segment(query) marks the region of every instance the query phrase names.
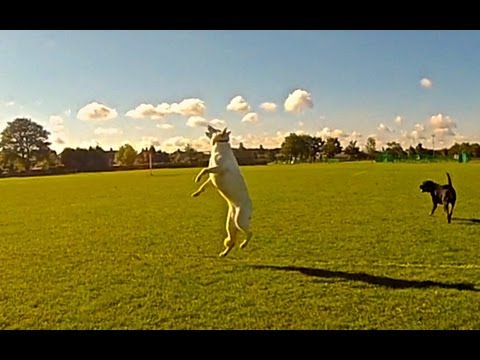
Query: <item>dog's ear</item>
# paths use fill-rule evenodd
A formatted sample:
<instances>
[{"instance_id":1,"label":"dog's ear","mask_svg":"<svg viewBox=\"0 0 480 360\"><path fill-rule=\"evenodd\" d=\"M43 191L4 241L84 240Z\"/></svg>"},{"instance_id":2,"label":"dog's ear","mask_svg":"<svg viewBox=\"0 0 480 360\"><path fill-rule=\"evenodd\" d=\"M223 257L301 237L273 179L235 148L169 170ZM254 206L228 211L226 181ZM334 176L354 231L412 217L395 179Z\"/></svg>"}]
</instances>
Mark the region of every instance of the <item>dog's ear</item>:
<instances>
[{"instance_id":1,"label":"dog's ear","mask_svg":"<svg viewBox=\"0 0 480 360\"><path fill-rule=\"evenodd\" d=\"M227 127L225 127L222 132L222 133L224 136L227 132Z\"/></svg>"},{"instance_id":2,"label":"dog's ear","mask_svg":"<svg viewBox=\"0 0 480 360\"><path fill-rule=\"evenodd\" d=\"M211 139L213 135L214 134L220 132L220 130L216 129L210 125L208 125L207 128L208 132L206 133L207 137Z\"/></svg>"}]
</instances>

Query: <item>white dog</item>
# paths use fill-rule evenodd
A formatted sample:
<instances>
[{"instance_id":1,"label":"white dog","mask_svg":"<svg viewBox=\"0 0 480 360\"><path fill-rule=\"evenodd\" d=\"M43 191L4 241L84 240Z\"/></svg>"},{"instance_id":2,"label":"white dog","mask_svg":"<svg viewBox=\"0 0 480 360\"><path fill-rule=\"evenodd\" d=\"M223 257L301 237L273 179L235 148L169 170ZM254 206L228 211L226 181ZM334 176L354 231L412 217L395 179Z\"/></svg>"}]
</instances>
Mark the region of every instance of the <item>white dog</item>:
<instances>
[{"instance_id":1,"label":"white dog","mask_svg":"<svg viewBox=\"0 0 480 360\"><path fill-rule=\"evenodd\" d=\"M218 256L226 256L235 245L238 229L247 237L240 245L240 248L244 248L253 235L250 229L250 223L252 212L252 206L247 187L233 152L229 143L229 133L226 128L222 131L209 126L206 135L210 138L211 152L209 163L209 167L202 169L196 177L194 182L198 183L204 174L209 174L209 178L190 196L195 197L201 194L210 182L215 186L221 195L227 202L229 208L226 223L227 237L224 241L225 249Z\"/></svg>"}]
</instances>

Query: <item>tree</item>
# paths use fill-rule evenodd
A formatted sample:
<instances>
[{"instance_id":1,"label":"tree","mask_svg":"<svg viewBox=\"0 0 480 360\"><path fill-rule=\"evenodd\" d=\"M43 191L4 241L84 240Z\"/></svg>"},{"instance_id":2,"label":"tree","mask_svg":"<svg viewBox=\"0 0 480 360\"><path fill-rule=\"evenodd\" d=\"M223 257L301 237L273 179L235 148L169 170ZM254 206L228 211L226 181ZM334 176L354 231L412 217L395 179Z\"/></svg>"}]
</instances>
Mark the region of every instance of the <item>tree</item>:
<instances>
[{"instance_id":1,"label":"tree","mask_svg":"<svg viewBox=\"0 0 480 360\"><path fill-rule=\"evenodd\" d=\"M475 142L472 146L473 150L473 156L478 158L479 156L480 158L480 144L476 143Z\"/></svg>"},{"instance_id":2,"label":"tree","mask_svg":"<svg viewBox=\"0 0 480 360\"><path fill-rule=\"evenodd\" d=\"M410 145L406 152L407 152L409 158L412 159L416 158L417 154L416 150L415 149L412 145Z\"/></svg>"},{"instance_id":3,"label":"tree","mask_svg":"<svg viewBox=\"0 0 480 360\"><path fill-rule=\"evenodd\" d=\"M390 155L395 159L400 159L404 157L405 157L406 154L401 145L397 142L393 141L394 142L388 142L387 144L388 148L386 149L386 153Z\"/></svg>"},{"instance_id":4,"label":"tree","mask_svg":"<svg viewBox=\"0 0 480 360\"><path fill-rule=\"evenodd\" d=\"M327 158L331 158L335 156L337 154L341 153L342 149L339 139L335 137L336 138L328 137L323 147L323 152L326 154Z\"/></svg>"},{"instance_id":5,"label":"tree","mask_svg":"<svg viewBox=\"0 0 480 360\"><path fill-rule=\"evenodd\" d=\"M369 159L374 159L376 155L376 142L375 138L371 137L369 137L365 145L365 150L368 155L371 158Z\"/></svg>"},{"instance_id":6,"label":"tree","mask_svg":"<svg viewBox=\"0 0 480 360\"><path fill-rule=\"evenodd\" d=\"M48 157L50 153L49 145L51 144L47 140L50 133L47 131L40 125L27 118L17 118L12 122L8 122L6 127L1 134L0 146L4 152L15 155L21 162L27 172L39 161Z\"/></svg>"},{"instance_id":7,"label":"tree","mask_svg":"<svg viewBox=\"0 0 480 360\"><path fill-rule=\"evenodd\" d=\"M308 158L310 150L309 147L308 135L302 135L300 136L294 133L290 133L287 137L285 137L284 141L281 146L281 151L289 161L290 161L299 157L303 159Z\"/></svg>"},{"instance_id":8,"label":"tree","mask_svg":"<svg viewBox=\"0 0 480 360\"><path fill-rule=\"evenodd\" d=\"M360 150L358 146L356 145L357 143L356 139L354 142L353 140L349 142L348 146L344 149L345 154L349 156L349 159L356 159L358 158L360 154Z\"/></svg>"},{"instance_id":9,"label":"tree","mask_svg":"<svg viewBox=\"0 0 480 360\"><path fill-rule=\"evenodd\" d=\"M120 147L117 153L117 161L122 165L128 166L132 166L134 163L137 156L137 151L129 144L125 144Z\"/></svg>"},{"instance_id":10,"label":"tree","mask_svg":"<svg viewBox=\"0 0 480 360\"><path fill-rule=\"evenodd\" d=\"M72 149L66 147L60 155L61 161L65 168L78 171L99 171L109 169L111 166L111 158L108 152L105 152L101 147L97 146L96 148L91 147L87 150L82 148Z\"/></svg>"},{"instance_id":11,"label":"tree","mask_svg":"<svg viewBox=\"0 0 480 360\"><path fill-rule=\"evenodd\" d=\"M308 158L310 163L315 162L317 155L319 155L322 151L323 146L325 142L321 137L317 137L308 135L301 135L300 138L302 140L304 144L303 149L304 155L307 159Z\"/></svg>"}]
</instances>

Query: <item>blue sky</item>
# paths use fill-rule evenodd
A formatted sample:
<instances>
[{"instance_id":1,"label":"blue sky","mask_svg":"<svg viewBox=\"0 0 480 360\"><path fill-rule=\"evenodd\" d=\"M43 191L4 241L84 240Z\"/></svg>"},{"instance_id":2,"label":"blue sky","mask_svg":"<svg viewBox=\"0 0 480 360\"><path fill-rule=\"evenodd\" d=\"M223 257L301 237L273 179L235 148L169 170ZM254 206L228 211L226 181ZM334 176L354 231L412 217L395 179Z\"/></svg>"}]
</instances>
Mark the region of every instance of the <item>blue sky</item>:
<instances>
[{"instance_id":1,"label":"blue sky","mask_svg":"<svg viewBox=\"0 0 480 360\"><path fill-rule=\"evenodd\" d=\"M205 125L210 122L218 127L228 126L232 131L234 145L241 141L250 147L262 144L266 147L279 145L284 135L292 131L329 136L339 136L344 144L353 138L363 145L368 136L375 136L379 145L394 140L405 146L419 142L431 146L431 135L435 133L436 147L449 146L455 141L480 141L480 31L292 31L159 31L57 31L0 31L0 129L16 117L30 117L51 131L52 147L59 151L66 146L86 146L97 143L104 147L117 147L126 141L138 148L152 144L170 152L189 143L200 149L206 148ZM259 106L266 102L275 103L276 111L267 111ZM240 95L240 102L227 107L231 100Z\"/></svg>"}]
</instances>

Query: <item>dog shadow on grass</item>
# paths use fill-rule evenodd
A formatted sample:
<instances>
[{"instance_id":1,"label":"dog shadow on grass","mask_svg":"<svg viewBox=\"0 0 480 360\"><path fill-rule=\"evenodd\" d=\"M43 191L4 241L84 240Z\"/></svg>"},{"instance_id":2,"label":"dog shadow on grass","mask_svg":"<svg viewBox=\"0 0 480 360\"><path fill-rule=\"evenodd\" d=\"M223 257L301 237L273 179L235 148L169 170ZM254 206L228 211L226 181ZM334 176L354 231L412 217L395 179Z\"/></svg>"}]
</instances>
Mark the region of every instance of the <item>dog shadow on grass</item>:
<instances>
[{"instance_id":1,"label":"dog shadow on grass","mask_svg":"<svg viewBox=\"0 0 480 360\"><path fill-rule=\"evenodd\" d=\"M460 218L452 217L452 221L457 221L465 224L472 225L480 225L480 219L474 218Z\"/></svg>"},{"instance_id":2,"label":"dog shadow on grass","mask_svg":"<svg viewBox=\"0 0 480 360\"><path fill-rule=\"evenodd\" d=\"M480 289L476 289L474 284L468 283L446 283L428 280L424 281L409 280L399 279L382 276L376 276L361 272L354 272L334 271L322 269L304 267L290 266L258 265L251 265L251 267L262 269L269 269L285 271L298 272L308 276L320 278L338 278L346 280L357 281L386 287L394 289L409 289L407 288L422 289L436 287L448 289L464 290L475 291L475 292L480 291Z\"/></svg>"}]
</instances>

